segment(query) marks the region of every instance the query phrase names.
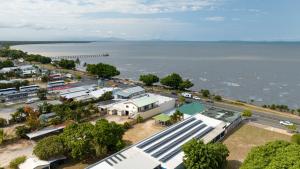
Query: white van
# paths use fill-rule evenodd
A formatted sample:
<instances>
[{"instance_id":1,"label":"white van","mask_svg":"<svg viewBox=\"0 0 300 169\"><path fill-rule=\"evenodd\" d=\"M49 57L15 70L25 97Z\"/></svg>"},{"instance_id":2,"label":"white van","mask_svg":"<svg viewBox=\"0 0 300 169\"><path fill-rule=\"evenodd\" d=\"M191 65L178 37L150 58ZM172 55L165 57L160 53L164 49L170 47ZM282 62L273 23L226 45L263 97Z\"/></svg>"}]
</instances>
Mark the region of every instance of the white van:
<instances>
[{"instance_id":1,"label":"white van","mask_svg":"<svg viewBox=\"0 0 300 169\"><path fill-rule=\"evenodd\" d=\"M182 96L186 98L192 98L192 94L188 93L184 92L186 93L181 93Z\"/></svg>"}]
</instances>

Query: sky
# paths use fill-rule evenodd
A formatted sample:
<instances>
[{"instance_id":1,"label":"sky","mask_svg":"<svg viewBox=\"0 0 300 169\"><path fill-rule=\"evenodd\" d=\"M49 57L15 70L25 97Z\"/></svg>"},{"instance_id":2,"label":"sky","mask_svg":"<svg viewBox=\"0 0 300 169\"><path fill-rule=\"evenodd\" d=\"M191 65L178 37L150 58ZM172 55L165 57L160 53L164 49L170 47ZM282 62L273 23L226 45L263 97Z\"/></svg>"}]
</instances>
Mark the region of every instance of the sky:
<instances>
[{"instance_id":1,"label":"sky","mask_svg":"<svg viewBox=\"0 0 300 169\"><path fill-rule=\"evenodd\" d=\"M229 41L233 40L250 41L300 41L300 0L0 0L0 40L99 40L112 37L130 40L162 40L195 41L220 41L225 40Z\"/></svg>"}]
</instances>

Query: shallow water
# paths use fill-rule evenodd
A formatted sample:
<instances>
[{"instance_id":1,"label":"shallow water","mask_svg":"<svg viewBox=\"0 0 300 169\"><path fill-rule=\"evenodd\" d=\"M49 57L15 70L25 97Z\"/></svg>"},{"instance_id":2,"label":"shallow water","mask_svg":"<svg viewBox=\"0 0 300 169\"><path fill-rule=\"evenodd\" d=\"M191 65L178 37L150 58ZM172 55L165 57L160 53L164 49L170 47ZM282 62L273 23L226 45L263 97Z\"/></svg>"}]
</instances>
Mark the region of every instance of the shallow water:
<instances>
[{"instance_id":1,"label":"shallow water","mask_svg":"<svg viewBox=\"0 0 300 169\"><path fill-rule=\"evenodd\" d=\"M255 100L258 104L286 104L295 108L300 106L299 102L300 98L300 43L275 43L235 42L129 42L126 41L122 42L106 42L71 44L59 44L23 45L14 47L32 53L37 53L49 56L81 55L109 53L110 57L85 58L81 59L82 62L93 63L101 62L113 64L118 67L121 72L121 77L134 79L138 79L140 74L149 73L153 73L162 77L172 72L176 72L187 78L191 79L195 85L194 89L206 88L212 90L216 93L222 95L238 100L250 101L251 99Z\"/></svg>"}]
</instances>

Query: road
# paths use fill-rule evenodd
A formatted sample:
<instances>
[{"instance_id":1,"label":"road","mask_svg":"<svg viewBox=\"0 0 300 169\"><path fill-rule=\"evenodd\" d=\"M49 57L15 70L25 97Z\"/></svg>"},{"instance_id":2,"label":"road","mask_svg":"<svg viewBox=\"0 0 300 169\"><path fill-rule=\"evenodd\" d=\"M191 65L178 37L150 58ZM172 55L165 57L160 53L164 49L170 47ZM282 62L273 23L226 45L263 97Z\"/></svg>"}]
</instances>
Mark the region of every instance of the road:
<instances>
[{"instance_id":1,"label":"road","mask_svg":"<svg viewBox=\"0 0 300 169\"><path fill-rule=\"evenodd\" d=\"M286 127L280 124L279 121L286 120L287 120L297 125L298 129L300 129L300 120L298 119L293 118L284 116L277 114L273 113L275 114L265 112L257 111L252 111L252 116L251 120L254 122L261 124L270 126L283 129L286 129ZM235 111L243 111L244 109L231 106L218 103L213 103L213 106Z\"/></svg>"},{"instance_id":2,"label":"road","mask_svg":"<svg viewBox=\"0 0 300 169\"><path fill-rule=\"evenodd\" d=\"M285 129L287 128L279 123L279 122L283 120L285 120L289 121L293 123L297 126L298 130L300 130L300 120L295 118L289 117L283 115L272 113L265 112L259 111L252 111L252 114L251 121L256 122L256 123L274 127L276 128ZM211 106L215 107L229 110L234 111L241 112L245 109L223 104L215 102L213 103L208 103L204 101L200 101L204 104L208 107L212 107ZM165 94L159 93L161 94L169 97L178 98L178 96L169 94ZM186 98L187 103L188 102L199 101L199 100L192 99Z\"/></svg>"}]
</instances>

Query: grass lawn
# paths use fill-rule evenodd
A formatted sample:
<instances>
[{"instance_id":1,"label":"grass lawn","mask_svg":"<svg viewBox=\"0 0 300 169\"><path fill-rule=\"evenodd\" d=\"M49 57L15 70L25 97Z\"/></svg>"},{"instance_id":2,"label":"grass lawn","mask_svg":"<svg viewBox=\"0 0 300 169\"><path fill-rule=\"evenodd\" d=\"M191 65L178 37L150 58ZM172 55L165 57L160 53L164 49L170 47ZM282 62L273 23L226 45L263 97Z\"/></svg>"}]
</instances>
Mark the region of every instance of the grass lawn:
<instances>
[{"instance_id":1,"label":"grass lawn","mask_svg":"<svg viewBox=\"0 0 300 169\"><path fill-rule=\"evenodd\" d=\"M265 143L276 140L285 140L289 141L290 140L290 136L283 134L267 130L247 124L243 124L238 128L222 142L229 148L230 154L228 158L229 163L228 164L228 169L238 169L246 157L248 153L253 147L265 144Z\"/></svg>"}]
</instances>

